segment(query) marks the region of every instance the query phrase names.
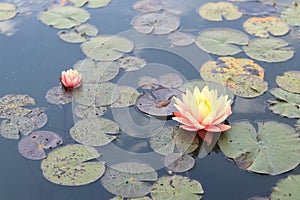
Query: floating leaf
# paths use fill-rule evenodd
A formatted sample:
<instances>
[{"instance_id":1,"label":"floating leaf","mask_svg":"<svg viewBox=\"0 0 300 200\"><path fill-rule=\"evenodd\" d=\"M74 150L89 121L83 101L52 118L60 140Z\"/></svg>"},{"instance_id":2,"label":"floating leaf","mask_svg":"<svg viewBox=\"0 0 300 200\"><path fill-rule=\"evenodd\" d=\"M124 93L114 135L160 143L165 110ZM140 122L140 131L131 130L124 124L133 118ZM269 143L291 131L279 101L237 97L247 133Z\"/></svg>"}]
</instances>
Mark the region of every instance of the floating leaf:
<instances>
[{"instance_id":1,"label":"floating leaf","mask_svg":"<svg viewBox=\"0 0 300 200\"><path fill-rule=\"evenodd\" d=\"M119 71L119 68L117 64L113 62L96 62L89 58L86 58L86 59L76 62L73 67L75 69L80 73L82 74L82 79L83 83L86 83L93 84L106 82L114 78L118 75Z\"/></svg>"},{"instance_id":2,"label":"floating leaf","mask_svg":"<svg viewBox=\"0 0 300 200\"><path fill-rule=\"evenodd\" d=\"M228 79L227 78L226 85L234 94L242 97L249 98L256 97L261 95L268 90L268 83L261 79L257 77L248 75L236 75L238 76L233 76Z\"/></svg>"},{"instance_id":3,"label":"floating leaf","mask_svg":"<svg viewBox=\"0 0 300 200\"><path fill-rule=\"evenodd\" d=\"M106 172L101 181L104 187L110 192L117 195L128 198L142 197L150 192L153 186L147 182L157 180L157 173L153 168L146 164L135 162L129 162L127 163L122 163L113 165L108 168Z\"/></svg>"},{"instance_id":4,"label":"floating leaf","mask_svg":"<svg viewBox=\"0 0 300 200\"><path fill-rule=\"evenodd\" d=\"M296 130L296 131L300 132L300 119L298 119L295 126Z\"/></svg>"},{"instance_id":5,"label":"floating leaf","mask_svg":"<svg viewBox=\"0 0 300 200\"><path fill-rule=\"evenodd\" d=\"M62 144L63 142L62 138L56 134L52 132L48 131L37 131L21 139L18 144L18 149L21 155L29 159L36 160L38 160L46 158L46 154L44 150L45 149L51 149L56 147L57 146Z\"/></svg>"},{"instance_id":6,"label":"floating leaf","mask_svg":"<svg viewBox=\"0 0 300 200\"><path fill-rule=\"evenodd\" d=\"M164 126L163 128L159 128L153 131L150 138L150 145L153 150L157 153L163 155L167 155L175 152L175 150L178 151L182 153L190 153L194 151L198 146L199 142L198 138L196 136L196 132L193 132L182 129L181 128L168 126Z\"/></svg>"},{"instance_id":7,"label":"floating leaf","mask_svg":"<svg viewBox=\"0 0 300 200\"><path fill-rule=\"evenodd\" d=\"M276 114L277 114L290 118L300 118L300 94L291 93L284 90L280 88L275 88L270 91L271 95L272 94L277 98L275 99L269 100L269 109Z\"/></svg>"},{"instance_id":8,"label":"floating leaf","mask_svg":"<svg viewBox=\"0 0 300 200\"><path fill-rule=\"evenodd\" d=\"M88 41L82 44L81 47L84 54L89 57L96 60L101 61L112 61L117 60L117 59L122 57L124 53L128 53L132 51L134 47L134 44L129 40L123 37L112 35L114 36L99 36L92 38Z\"/></svg>"},{"instance_id":9,"label":"floating leaf","mask_svg":"<svg viewBox=\"0 0 300 200\"><path fill-rule=\"evenodd\" d=\"M136 103L137 106L139 110L148 114L156 116L168 116L174 114L172 113L178 110L174 107L174 102L173 97L179 97L181 94L181 92L177 90L173 89L162 88L162 89L153 90L151 95L145 92L138 97Z\"/></svg>"},{"instance_id":10,"label":"floating leaf","mask_svg":"<svg viewBox=\"0 0 300 200\"><path fill-rule=\"evenodd\" d=\"M215 54L218 55L234 55L242 51L237 45L244 45L248 44L248 36L244 33L237 30L226 28L212 28L201 32L199 36L197 37L195 41L197 46L201 49L209 53Z\"/></svg>"},{"instance_id":11,"label":"floating leaf","mask_svg":"<svg viewBox=\"0 0 300 200\"><path fill-rule=\"evenodd\" d=\"M70 103L72 101L72 97L71 93L66 92L61 86L57 86L48 90L45 97L47 101L48 102L52 104L59 105L64 105Z\"/></svg>"},{"instance_id":12,"label":"floating leaf","mask_svg":"<svg viewBox=\"0 0 300 200\"><path fill-rule=\"evenodd\" d=\"M98 30L95 26L88 24L83 24L79 26L77 26L73 29L69 31L60 31L58 34L59 37L64 41L71 43L79 43L87 41L89 37L95 36L98 34Z\"/></svg>"},{"instance_id":13,"label":"floating leaf","mask_svg":"<svg viewBox=\"0 0 300 200\"><path fill-rule=\"evenodd\" d=\"M133 56L127 56L129 57L120 58L118 61L119 66L126 71L133 71L141 69L147 64L145 60L141 58Z\"/></svg>"},{"instance_id":14,"label":"floating leaf","mask_svg":"<svg viewBox=\"0 0 300 200\"><path fill-rule=\"evenodd\" d=\"M91 8L96 8L103 7L107 5L108 5L111 0L68 0L72 3L77 7L80 7L86 4L87 3L88 3L88 7Z\"/></svg>"},{"instance_id":15,"label":"floating leaf","mask_svg":"<svg viewBox=\"0 0 300 200\"><path fill-rule=\"evenodd\" d=\"M152 33L155 34L167 34L172 32L178 29L180 23L179 19L175 16L171 14L167 13L147 13L138 16L133 19L131 23L134 29L139 32L141 33L148 34Z\"/></svg>"},{"instance_id":16,"label":"floating leaf","mask_svg":"<svg viewBox=\"0 0 300 200\"><path fill-rule=\"evenodd\" d=\"M102 176L105 171L105 166L104 162L86 162L98 158L100 155L95 148L87 146L76 144L71 144L60 148L55 149L48 154L47 158L43 160L41 164L41 168L46 179L56 184L68 186L76 186L88 184L93 182L97 180Z\"/></svg>"},{"instance_id":17,"label":"floating leaf","mask_svg":"<svg viewBox=\"0 0 300 200\"><path fill-rule=\"evenodd\" d=\"M142 1L138 1L133 4L133 9L137 10L138 11L146 13L148 12L152 12L161 11L159 10L163 9L163 5L160 1L154 0L140 0Z\"/></svg>"},{"instance_id":18,"label":"floating leaf","mask_svg":"<svg viewBox=\"0 0 300 200\"><path fill-rule=\"evenodd\" d=\"M294 26L300 26L300 7L298 6L293 6L288 8L287 8L282 11L281 14L281 18L285 20L289 25Z\"/></svg>"},{"instance_id":19,"label":"floating leaf","mask_svg":"<svg viewBox=\"0 0 300 200\"><path fill-rule=\"evenodd\" d=\"M282 62L291 59L294 55L294 51L292 47L288 47L289 44L285 41L280 39L274 38L259 38L255 39L252 39L249 43L248 45L243 47L245 52L250 58L266 62Z\"/></svg>"},{"instance_id":20,"label":"floating leaf","mask_svg":"<svg viewBox=\"0 0 300 200\"><path fill-rule=\"evenodd\" d=\"M169 176L161 177L155 184L154 182L153 188L151 192L152 199L155 200L167 199L178 200L188 199L191 200L198 200L202 197L199 195L204 193L203 189L201 185L198 181L191 179L190 178L178 175L173 175L175 176Z\"/></svg>"},{"instance_id":21,"label":"floating leaf","mask_svg":"<svg viewBox=\"0 0 300 200\"><path fill-rule=\"evenodd\" d=\"M281 19L273 16L270 16L261 18L257 17L254 17L250 18L244 22L243 26L246 32L255 36L262 37L269 37L269 33L270 33L275 36L280 36L284 35L289 32L289 26Z\"/></svg>"},{"instance_id":22,"label":"floating leaf","mask_svg":"<svg viewBox=\"0 0 300 200\"><path fill-rule=\"evenodd\" d=\"M23 107L21 106L25 106L34 105L35 103L34 99L27 95L15 94L9 94L0 98L0 118L14 118L23 116L29 113L32 110Z\"/></svg>"},{"instance_id":23,"label":"floating leaf","mask_svg":"<svg viewBox=\"0 0 300 200\"><path fill-rule=\"evenodd\" d=\"M146 196L145 197L133 198L127 198L127 200L151 200L151 198ZM124 200L124 198L120 196L116 196L113 198L109 200Z\"/></svg>"},{"instance_id":24,"label":"floating leaf","mask_svg":"<svg viewBox=\"0 0 300 200\"><path fill-rule=\"evenodd\" d=\"M7 120L3 120L1 123L0 129L0 133L4 138L13 139L20 139L19 132L23 134L23 135L27 135L34 131L35 127L34 123L28 118L26 117L17 117L19 118L15 118Z\"/></svg>"},{"instance_id":25,"label":"floating leaf","mask_svg":"<svg viewBox=\"0 0 300 200\"><path fill-rule=\"evenodd\" d=\"M106 107L98 106L97 106L94 104L93 104L90 106L89 106L78 104L78 106L77 104L73 110L76 116L83 119L98 117L102 116L106 111L107 109Z\"/></svg>"},{"instance_id":26,"label":"floating leaf","mask_svg":"<svg viewBox=\"0 0 300 200\"><path fill-rule=\"evenodd\" d=\"M224 20L221 18L223 17L227 20L235 20L240 18L243 14L242 12L238 10L238 7L228 2L210 2L201 6L198 11L199 15L203 18L212 21L220 21Z\"/></svg>"},{"instance_id":27,"label":"floating leaf","mask_svg":"<svg viewBox=\"0 0 300 200\"><path fill-rule=\"evenodd\" d=\"M256 132L255 128L247 121L241 121L233 124L230 130L222 134L218 143L221 150L228 157L234 159L234 160L240 168L259 173L274 175L277 175L288 171L296 167L300 162L300 141L299 134L297 134L293 128L286 124L280 123L274 121L258 122L258 131Z\"/></svg>"},{"instance_id":28,"label":"floating leaf","mask_svg":"<svg viewBox=\"0 0 300 200\"><path fill-rule=\"evenodd\" d=\"M90 18L90 14L86 11L82 9L76 7L68 6L64 6L60 7L55 7L42 12L39 18L43 23L49 26L52 26L59 29L68 29L85 22Z\"/></svg>"},{"instance_id":29,"label":"floating leaf","mask_svg":"<svg viewBox=\"0 0 300 200\"><path fill-rule=\"evenodd\" d=\"M159 77L159 82L161 86L168 88L176 88L180 87L183 83L183 82L182 78L178 75L174 73L168 73L166 74L165 74Z\"/></svg>"},{"instance_id":30,"label":"floating leaf","mask_svg":"<svg viewBox=\"0 0 300 200\"><path fill-rule=\"evenodd\" d=\"M180 32L176 31L178 32L171 33L168 37L168 40L173 44L171 45L178 46L184 46L191 45L195 40L195 36L190 34Z\"/></svg>"},{"instance_id":31,"label":"floating leaf","mask_svg":"<svg viewBox=\"0 0 300 200\"><path fill-rule=\"evenodd\" d=\"M14 17L17 13L16 6L14 4L6 3L0 3L0 21L10 19Z\"/></svg>"},{"instance_id":32,"label":"floating leaf","mask_svg":"<svg viewBox=\"0 0 300 200\"><path fill-rule=\"evenodd\" d=\"M174 172L184 172L189 170L194 166L195 162L194 157L193 159L190 155L179 153L174 153L167 155L164 160L164 165L170 170Z\"/></svg>"},{"instance_id":33,"label":"floating leaf","mask_svg":"<svg viewBox=\"0 0 300 200\"><path fill-rule=\"evenodd\" d=\"M138 84L139 86L144 89L149 89L149 90L153 89L157 89L158 88L160 84L158 80L155 78L148 76L143 76L139 78Z\"/></svg>"},{"instance_id":34,"label":"floating leaf","mask_svg":"<svg viewBox=\"0 0 300 200\"><path fill-rule=\"evenodd\" d=\"M47 124L48 118L47 114L43 111L45 110L41 108L34 108L36 109L32 109L31 112L24 116L28 118L33 122L34 126L34 130L36 130L43 127Z\"/></svg>"},{"instance_id":35,"label":"floating leaf","mask_svg":"<svg viewBox=\"0 0 300 200\"><path fill-rule=\"evenodd\" d=\"M94 146L102 146L107 144L116 139L116 136L112 136L107 134L112 134L114 135L119 133L119 126L115 122L108 119L102 118L89 118L87 119L83 119L76 122L74 126L70 129L70 134L73 139L77 142L85 145Z\"/></svg>"},{"instance_id":36,"label":"floating leaf","mask_svg":"<svg viewBox=\"0 0 300 200\"><path fill-rule=\"evenodd\" d=\"M111 105L111 108L117 108L128 107L135 104L137 98L140 94L137 90L131 87L127 86L118 86L120 92L120 96L119 96L118 100Z\"/></svg>"},{"instance_id":37,"label":"floating leaf","mask_svg":"<svg viewBox=\"0 0 300 200\"><path fill-rule=\"evenodd\" d=\"M289 72L285 72L282 76L277 76L276 81L276 82L278 85L278 86L287 91L295 93L300 93L300 71L287 71Z\"/></svg>"},{"instance_id":38,"label":"floating leaf","mask_svg":"<svg viewBox=\"0 0 300 200\"><path fill-rule=\"evenodd\" d=\"M270 198L276 200L274 199L283 200L293 200L297 199L300 195L299 189L300 181L300 175L289 175L287 178L283 179L280 180L272 190L272 192Z\"/></svg>"}]
</instances>

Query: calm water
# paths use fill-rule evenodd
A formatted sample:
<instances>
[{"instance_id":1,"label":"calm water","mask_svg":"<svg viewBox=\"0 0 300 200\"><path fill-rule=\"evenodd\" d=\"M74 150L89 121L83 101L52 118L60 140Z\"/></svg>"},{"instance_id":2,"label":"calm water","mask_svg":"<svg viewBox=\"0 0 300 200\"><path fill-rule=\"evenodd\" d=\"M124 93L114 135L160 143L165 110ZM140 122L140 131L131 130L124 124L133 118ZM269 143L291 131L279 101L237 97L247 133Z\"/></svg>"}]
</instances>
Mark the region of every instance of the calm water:
<instances>
[{"instance_id":1,"label":"calm water","mask_svg":"<svg viewBox=\"0 0 300 200\"><path fill-rule=\"evenodd\" d=\"M48 27L37 20L35 10L32 16L28 16L19 23L17 32L11 36L0 35L0 96L12 93L28 94L34 98L38 107L47 107L48 123L42 130L49 130L60 134L64 139L66 144L74 142L69 138L69 130L74 124L71 103L61 108L48 104L44 97L47 90L59 84L58 78L62 70L69 69L76 61L86 58L81 51L79 44L69 44L59 39L57 35L58 30ZM28 160L19 155L17 148L17 141L0 138L0 200L14 200L18 199L29 200L106 200L114 196L106 191L99 180L89 185L77 187L66 187L53 184L49 182L43 177L40 168L40 161ZM205 191L202 199L213 200L225 199L236 200L243 200L255 196L268 196L278 180L292 174L300 174L299 166L294 171L276 176L261 175L241 170L221 153L216 150L203 159L197 159L195 167L184 175L198 180L202 185ZM104 8L88 11L92 14L89 23L96 26L102 34L117 34L127 32L130 28L130 20L139 13L130 7L136 1L112 0L111 4ZM248 16L244 16L239 20L227 22L217 22L209 23L198 16L197 11L198 7L207 1L190 0L190 1L177 0L174 8L185 10L180 16L181 22L181 30L195 34L208 27L228 27L241 29L243 23ZM247 99L237 98L233 110L233 115L227 120L231 122L243 119L254 120L273 120L294 125L297 120L285 119L273 114L265 107L266 101L272 97L267 93L255 99ZM180 73L187 79L195 79L200 78L195 70L189 63L169 52L155 49L148 49L144 48L133 53L145 58L149 62L158 63L169 66ZM298 56L300 49L299 43L289 35L281 38L293 43L296 55L293 59L283 63L269 64L258 62L265 70L265 79L269 84L269 89L276 86L275 77L286 71L299 69L300 60ZM122 144L115 141L116 145L127 147L146 140L129 137L121 133L120 140L125 139ZM198 65L210 58L207 54L202 53L198 60ZM183 50L190 51L189 55L193 55L193 47L188 48L182 47ZM167 174L165 168L159 171L159 177ZM246 57L243 52L233 57ZM121 74L112 82L116 82L125 74ZM107 112L104 117L111 117L113 113ZM145 147L142 151L151 151L150 147ZM195 47L195 51L201 51ZM212 56L213 60L218 57ZM114 156L112 151L111 155L105 156Z\"/></svg>"}]
</instances>

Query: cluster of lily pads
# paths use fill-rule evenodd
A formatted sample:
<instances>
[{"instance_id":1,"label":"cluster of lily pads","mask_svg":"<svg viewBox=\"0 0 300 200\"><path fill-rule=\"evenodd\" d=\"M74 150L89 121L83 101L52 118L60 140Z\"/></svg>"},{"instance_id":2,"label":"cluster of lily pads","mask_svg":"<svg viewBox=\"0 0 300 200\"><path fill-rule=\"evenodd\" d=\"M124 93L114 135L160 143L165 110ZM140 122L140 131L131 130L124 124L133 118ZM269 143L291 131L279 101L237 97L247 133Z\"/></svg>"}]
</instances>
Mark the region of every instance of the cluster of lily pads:
<instances>
[{"instance_id":1,"label":"cluster of lily pads","mask_svg":"<svg viewBox=\"0 0 300 200\"><path fill-rule=\"evenodd\" d=\"M63 144L63 139L51 131L37 131L47 124L47 116L43 108L28 108L34 105L34 100L27 95L15 94L6 95L0 99L0 118L5 119L1 122L0 133L3 137L11 139L20 139L18 146L19 151L25 158L37 160L42 159L41 168L46 179L56 184L68 186L79 186L94 182L101 178L102 185L111 193L117 195L114 199L200 199L204 191L200 182L178 174L158 178L157 172L148 163L134 162L119 163L109 166L103 161L96 161L101 155L95 147L107 145L116 139L122 129L116 121L102 117L108 109L125 108L135 106L144 113L155 116L169 116L176 111L172 97L179 96L188 89L192 90L196 86L202 88L209 83L209 88L223 88L230 99L234 99L234 94L243 98L254 98L268 91L268 84L264 79L263 63L282 62L291 59L294 55L294 50L285 40L277 38L288 33L293 26L300 26L300 7L293 5L283 9L280 17L251 17L244 22L243 27L248 34L256 38L250 40L248 35L240 31L224 27L207 29L195 36L191 34L177 31L180 26L180 13L172 10L160 0L142 0L134 3L132 8L142 13L131 21L132 28L142 34L168 35L168 41L174 46L195 45L205 52L222 57L205 62L200 69L201 80L183 81L179 75L171 73L165 74L158 78L147 76L140 77L138 84L143 93L128 85L121 85L111 82L121 71L126 73L147 67L147 61L140 57L128 55L136 48L134 42L122 36L108 35L101 35L96 27L86 23L91 16L83 6L94 9L103 7L109 4L110 0L70 0L43 11L39 16L40 22L61 30L57 34L63 41L81 44L82 52L88 57L77 62L73 66L82 76L82 86L69 93L60 86L56 86L47 91L46 99L50 104L61 105L73 103L75 124L70 130L70 135L78 144L69 144L55 149L46 155L44 149L51 149ZM251 122L245 120L232 123L232 129L221 134L218 143L221 151L229 158L233 159L239 168L257 173L278 175L296 168L300 162L299 119L294 128L288 125L274 121L257 121L258 131ZM165 126L152 131L149 141L151 148L158 154L164 156L164 166L174 173L186 172L194 167L195 159L191 153L199 150L201 141L197 136L176 126ZM276 98L269 101L269 109L275 113L288 118L300 119L300 71L289 71L277 77L276 82L279 87L269 91ZM241 18L245 12L231 2L215 2L202 5L198 12L203 19L212 21L233 20ZM292 175L278 182L270 195L270 199L292 199L299 194L300 175ZM1 3L0 20L10 19L17 14L16 8L13 4ZM232 57L242 51L252 59ZM211 148L202 144L201 148ZM254 60L263 64L257 64ZM267 5L259 2L263 6Z\"/></svg>"}]
</instances>

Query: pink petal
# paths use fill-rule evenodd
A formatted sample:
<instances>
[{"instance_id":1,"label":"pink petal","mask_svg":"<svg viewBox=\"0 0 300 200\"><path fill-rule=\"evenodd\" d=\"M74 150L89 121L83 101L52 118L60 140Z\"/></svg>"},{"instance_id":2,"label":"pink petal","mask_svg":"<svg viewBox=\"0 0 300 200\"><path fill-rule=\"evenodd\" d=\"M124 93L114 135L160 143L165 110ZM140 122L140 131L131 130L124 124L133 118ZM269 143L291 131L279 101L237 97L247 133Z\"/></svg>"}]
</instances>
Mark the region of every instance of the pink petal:
<instances>
[{"instance_id":1,"label":"pink petal","mask_svg":"<svg viewBox=\"0 0 300 200\"><path fill-rule=\"evenodd\" d=\"M189 131L197 131L198 129L196 127L184 125L180 125L181 128Z\"/></svg>"},{"instance_id":2,"label":"pink petal","mask_svg":"<svg viewBox=\"0 0 300 200\"><path fill-rule=\"evenodd\" d=\"M214 133L201 130L200 130L197 132L200 138L208 144L206 145L210 145L212 143L214 135Z\"/></svg>"}]
</instances>

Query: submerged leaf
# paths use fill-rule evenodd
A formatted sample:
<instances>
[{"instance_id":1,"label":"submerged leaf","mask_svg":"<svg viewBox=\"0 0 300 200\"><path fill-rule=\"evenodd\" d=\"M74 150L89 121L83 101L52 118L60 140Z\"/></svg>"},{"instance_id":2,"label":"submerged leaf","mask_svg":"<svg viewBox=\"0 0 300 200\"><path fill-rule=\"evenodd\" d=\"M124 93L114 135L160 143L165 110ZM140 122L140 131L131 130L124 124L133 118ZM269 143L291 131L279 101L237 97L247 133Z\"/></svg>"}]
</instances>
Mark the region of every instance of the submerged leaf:
<instances>
[{"instance_id":1,"label":"submerged leaf","mask_svg":"<svg viewBox=\"0 0 300 200\"><path fill-rule=\"evenodd\" d=\"M0 129L0 133L4 138L13 139L20 139L19 132L23 134L23 135L27 135L31 133L35 128L35 124L29 118L25 117L17 117L19 118L15 118L7 120L3 120L1 123Z\"/></svg>"},{"instance_id":2,"label":"submerged leaf","mask_svg":"<svg viewBox=\"0 0 300 200\"><path fill-rule=\"evenodd\" d=\"M178 75L174 73L166 73L168 74L163 74L163 75L159 77L159 82L161 86L168 88L176 88L180 87L183 83L183 82L182 78Z\"/></svg>"},{"instance_id":3,"label":"submerged leaf","mask_svg":"<svg viewBox=\"0 0 300 200\"><path fill-rule=\"evenodd\" d=\"M48 90L45 97L47 101L48 102L52 104L59 105L64 105L70 103L72 100L72 95L64 90L61 86L57 86Z\"/></svg>"},{"instance_id":4,"label":"submerged leaf","mask_svg":"<svg viewBox=\"0 0 300 200\"><path fill-rule=\"evenodd\" d=\"M300 93L300 71L287 71L289 72L285 72L282 76L277 76L276 78L276 82L278 85L278 86L287 91L295 93Z\"/></svg>"},{"instance_id":5,"label":"submerged leaf","mask_svg":"<svg viewBox=\"0 0 300 200\"><path fill-rule=\"evenodd\" d=\"M191 44L194 43L195 39L195 36L190 34L184 33L178 31L173 33L172 33L168 36L168 40L170 41L172 45L177 46L186 46Z\"/></svg>"},{"instance_id":6,"label":"submerged leaf","mask_svg":"<svg viewBox=\"0 0 300 200\"><path fill-rule=\"evenodd\" d=\"M17 13L16 6L14 4L6 3L1 3L0 1L0 21L5 20L7 20L13 18Z\"/></svg>"},{"instance_id":7,"label":"submerged leaf","mask_svg":"<svg viewBox=\"0 0 300 200\"><path fill-rule=\"evenodd\" d=\"M149 89L149 90L153 89L157 89L158 88L160 84L158 80L155 78L148 76L143 76L139 78L138 84L141 88L145 89Z\"/></svg>"},{"instance_id":8,"label":"submerged leaf","mask_svg":"<svg viewBox=\"0 0 300 200\"><path fill-rule=\"evenodd\" d=\"M247 121L241 121L233 124L230 130L222 134L218 143L221 150L227 157L231 158L243 169L259 173L274 175L277 175L288 171L296 167L300 162L300 141L299 134L297 134L293 128L286 124L280 123L274 121L258 122L258 131L256 132L255 128Z\"/></svg>"},{"instance_id":9,"label":"submerged leaf","mask_svg":"<svg viewBox=\"0 0 300 200\"><path fill-rule=\"evenodd\" d=\"M281 179L272 190L272 192L270 196L271 199L286 200L293 200L297 199L300 195L299 187L300 183L300 176L299 174L297 175L290 175L286 178L285 179Z\"/></svg>"},{"instance_id":10,"label":"submerged leaf","mask_svg":"<svg viewBox=\"0 0 300 200\"><path fill-rule=\"evenodd\" d=\"M137 10L138 11L146 13L149 12L154 12L159 11L163 8L163 4L159 1L155 0L142 0L135 2L133 5L133 9Z\"/></svg>"},{"instance_id":11,"label":"submerged leaf","mask_svg":"<svg viewBox=\"0 0 300 200\"><path fill-rule=\"evenodd\" d=\"M119 66L126 71L133 71L142 69L147 64L145 60L141 58L134 56L127 56L129 57L120 58L118 61Z\"/></svg>"}]
</instances>

